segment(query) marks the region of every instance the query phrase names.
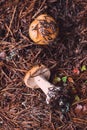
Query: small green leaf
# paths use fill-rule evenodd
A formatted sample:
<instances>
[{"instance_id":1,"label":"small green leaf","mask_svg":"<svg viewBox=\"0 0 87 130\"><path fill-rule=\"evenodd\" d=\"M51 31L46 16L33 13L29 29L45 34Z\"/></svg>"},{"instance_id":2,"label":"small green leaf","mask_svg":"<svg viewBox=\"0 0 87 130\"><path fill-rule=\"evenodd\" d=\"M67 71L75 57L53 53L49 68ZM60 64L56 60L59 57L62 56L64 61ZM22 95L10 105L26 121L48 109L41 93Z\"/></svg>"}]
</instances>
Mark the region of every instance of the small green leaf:
<instances>
[{"instance_id":1,"label":"small green leaf","mask_svg":"<svg viewBox=\"0 0 87 130\"><path fill-rule=\"evenodd\" d=\"M72 90L76 90L75 87L72 87Z\"/></svg>"},{"instance_id":2,"label":"small green leaf","mask_svg":"<svg viewBox=\"0 0 87 130\"><path fill-rule=\"evenodd\" d=\"M54 85L55 84L61 81L61 78L56 76L53 80Z\"/></svg>"},{"instance_id":3,"label":"small green leaf","mask_svg":"<svg viewBox=\"0 0 87 130\"><path fill-rule=\"evenodd\" d=\"M80 101L80 99L78 95L75 96L75 101Z\"/></svg>"},{"instance_id":4,"label":"small green leaf","mask_svg":"<svg viewBox=\"0 0 87 130\"><path fill-rule=\"evenodd\" d=\"M65 84L67 80L67 76L63 76L65 77L62 77L62 80Z\"/></svg>"},{"instance_id":5,"label":"small green leaf","mask_svg":"<svg viewBox=\"0 0 87 130\"><path fill-rule=\"evenodd\" d=\"M87 70L86 65L84 65L81 67L81 71L83 71Z\"/></svg>"},{"instance_id":6,"label":"small green leaf","mask_svg":"<svg viewBox=\"0 0 87 130\"><path fill-rule=\"evenodd\" d=\"M84 82L87 83L87 80Z\"/></svg>"}]
</instances>

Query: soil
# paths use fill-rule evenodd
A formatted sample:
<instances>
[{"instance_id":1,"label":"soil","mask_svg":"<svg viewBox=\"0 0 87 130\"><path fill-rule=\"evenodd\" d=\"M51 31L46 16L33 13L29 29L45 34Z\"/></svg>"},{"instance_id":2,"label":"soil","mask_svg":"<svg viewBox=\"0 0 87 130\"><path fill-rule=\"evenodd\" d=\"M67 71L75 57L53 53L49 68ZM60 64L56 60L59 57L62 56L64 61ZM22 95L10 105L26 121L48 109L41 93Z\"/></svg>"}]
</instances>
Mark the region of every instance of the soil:
<instances>
[{"instance_id":1,"label":"soil","mask_svg":"<svg viewBox=\"0 0 87 130\"><path fill-rule=\"evenodd\" d=\"M0 130L87 130L87 0L0 0ZM27 71L35 65L43 64L50 69L51 73L50 82L57 86L60 86L62 89L61 94L56 92L57 98L56 102L54 99L51 104L46 104L46 97L44 93L39 89L35 89L33 90L25 86L23 79ZM59 28L59 34L57 38L50 44L45 46L41 46L36 44L30 39L28 31L29 31L29 26L32 21L39 15L45 13L51 16L55 19ZM64 104L63 106L59 105L60 98ZM57 81L60 77L61 81ZM57 96L60 95L60 97Z\"/></svg>"}]
</instances>

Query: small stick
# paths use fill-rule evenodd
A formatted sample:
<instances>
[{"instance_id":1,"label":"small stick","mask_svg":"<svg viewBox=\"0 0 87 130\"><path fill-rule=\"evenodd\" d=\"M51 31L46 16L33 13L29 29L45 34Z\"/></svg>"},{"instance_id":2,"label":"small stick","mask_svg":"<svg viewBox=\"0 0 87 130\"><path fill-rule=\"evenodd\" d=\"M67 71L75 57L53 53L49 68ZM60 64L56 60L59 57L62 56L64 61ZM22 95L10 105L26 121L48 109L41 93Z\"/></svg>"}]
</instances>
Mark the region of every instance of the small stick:
<instances>
[{"instance_id":1,"label":"small stick","mask_svg":"<svg viewBox=\"0 0 87 130\"><path fill-rule=\"evenodd\" d=\"M13 22L16 11L17 5L16 5L13 12L11 22L10 20L10 24L8 28L9 28L5 38L8 37L10 30L11 32L11 27Z\"/></svg>"},{"instance_id":2,"label":"small stick","mask_svg":"<svg viewBox=\"0 0 87 130\"><path fill-rule=\"evenodd\" d=\"M87 102L87 99L82 99L84 100L81 100L72 104L72 106L76 105L76 104L84 102Z\"/></svg>"},{"instance_id":3,"label":"small stick","mask_svg":"<svg viewBox=\"0 0 87 130\"><path fill-rule=\"evenodd\" d=\"M74 118L72 119L73 121L74 122L82 124L87 124L87 120L82 119L78 118Z\"/></svg>"},{"instance_id":4,"label":"small stick","mask_svg":"<svg viewBox=\"0 0 87 130\"><path fill-rule=\"evenodd\" d=\"M46 1L47 0L44 0L41 5L37 12L33 15L32 19L33 19L45 8L42 8ZM45 5L44 7L46 7Z\"/></svg>"}]
</instances>

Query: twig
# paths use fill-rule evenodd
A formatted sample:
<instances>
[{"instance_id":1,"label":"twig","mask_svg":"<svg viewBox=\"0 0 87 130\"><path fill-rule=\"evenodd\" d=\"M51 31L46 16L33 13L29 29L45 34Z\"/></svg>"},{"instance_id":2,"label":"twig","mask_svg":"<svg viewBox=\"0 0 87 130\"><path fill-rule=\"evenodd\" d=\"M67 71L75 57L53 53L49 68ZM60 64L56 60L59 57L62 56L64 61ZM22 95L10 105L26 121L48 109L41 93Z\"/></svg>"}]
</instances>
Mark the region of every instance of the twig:
<instances>
[{"instance_id":1,"label":"twig","mask_svg":"<svg viewBox=\"0 0 87 130\"><path fill-rule=\"evenodd\" d=\"M6 28L7 28L8 32L6 35L7 38L7 35L8 37L9 31L10 33L13 37L13 34L11 30L8 26L9 25L5 24Z\"/></svg>"},{"instance_id":2,"label":"twig","mask_svg":"<svg viewBox=\"0 0 87 130\"><path fill-rule=\"evenodd\" d=\"M12 81L2 69L2 72L11 83Z\"/></svg>"},{"instance_id":3,"label":"twig","mask_svg":"<svg viewBox=\"0 0 87 130\"><path fill-rule=\"evenodd\" d=\"M11 32L11 28L14 18L16 11L17 5L16 5L13 12L11 22L10 20L10 24L8 28L7 26L8 30L8 31L5 38L8 37L9 33L10 32ZM11 33L11 34L12 34L13 33Z\"/></svg>"},{"instance_id":4,"label":"twig","mask_svg":"<svg viewBox=\"0 0 87 130\"><path fill-rule=\"evenodd\" d=\"M73 118L72 121L80 124L87 124L87 120L82 119L78 118Z\"/></svg>"},{"instance_id":5,"label":"twig","mask_svg":"<svg viewBox=\"0 0 87 130\"><path fill-rule=\"evenodd\" d=\"M44 9L45 8L47 7L43 5L45 4L46 0L44 0L41 5L37 12L33 15L32 19L33 19ZM44 8L43 7L44 6Z\"/></svg>"},{"instance_id":6,"label":"twig","mask_svg":"<svg viewBox=\"0 0 87 130\"><path fill-rule=\"evenodd\" d=\"M72 106L73 106L79 103L87 102L87 99L82 99L84 100L81 100L72 104Z\"/></svg>"},{"instance_id":7,"label":"twig","mask_svg":"<svg viewBox=\"0 0 87 130\"><path fill-rule=\"evenodd\" d=\"M26 11L22 13L23 10L20 12L20 18L23 18L24 17L33 11L36 0L32 1L34 2L31 2L31 6L30 4ZM22 17L21 15L22 14Z\"/></svg>"}]
</instances>

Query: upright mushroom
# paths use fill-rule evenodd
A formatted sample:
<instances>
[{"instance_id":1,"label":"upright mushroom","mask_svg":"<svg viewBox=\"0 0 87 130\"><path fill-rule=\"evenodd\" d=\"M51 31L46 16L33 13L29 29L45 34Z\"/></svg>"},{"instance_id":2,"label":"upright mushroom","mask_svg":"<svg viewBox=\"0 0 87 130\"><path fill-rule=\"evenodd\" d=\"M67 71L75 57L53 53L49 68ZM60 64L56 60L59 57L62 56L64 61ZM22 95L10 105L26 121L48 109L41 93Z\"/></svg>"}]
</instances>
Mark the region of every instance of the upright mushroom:
<instances>
[{"instance_id":1,"label":"upright mushroom","mask_svg":"<svg viewBox=\"0 0 87 130\"><path fill-rule=\"evenodd\" d=\"M55 97L55 92L50 91L55 87L55 86L48 81L48 80L50 77L50 71L47 67L46 69L46 66L42 65L37 65L35 66L27 72L24 78L24 81L27 87L29 87L33 89L37 88L41 88L41 89L44 93L46 96L46 101L48 105L49 103L51 98ZM60 91L60 87L57 87L57 90Z\"/></svg>"},{"instance_id":2,"label":"upright mushroom","mask_svg":"<svg viewBox=\"0 0 87 130\"><path fill-rule=\"evenodd\" d=\"M48 44L53 41L55 41L53 40L57 37L59 29L57 26L57 24L55 20L50 16L46 14L42 14L39 16L33 21L32 22L29 26L29 35L32 40L37 44L44 45Z\"/></svg>"}]
</instances>

